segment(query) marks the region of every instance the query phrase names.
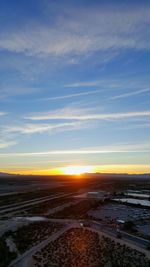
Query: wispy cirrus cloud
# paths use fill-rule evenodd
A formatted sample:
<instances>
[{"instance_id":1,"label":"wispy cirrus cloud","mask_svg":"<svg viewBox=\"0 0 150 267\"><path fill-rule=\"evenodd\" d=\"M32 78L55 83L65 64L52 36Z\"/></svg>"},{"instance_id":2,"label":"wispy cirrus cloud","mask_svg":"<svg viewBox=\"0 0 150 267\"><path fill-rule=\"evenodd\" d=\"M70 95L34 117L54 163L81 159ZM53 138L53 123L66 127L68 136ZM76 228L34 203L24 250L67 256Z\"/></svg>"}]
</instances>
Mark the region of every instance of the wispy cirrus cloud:
<instances>
[{"instance_id":1,"label":"wispy cirrus cloud","mask_svg":"<svg viewBox=\"0 0 150 267\"><path fill-rule=\"evenodd\" d=\"M76 87L74 88L79 87L96 87L102 84L102 82L97 80L95 81L88 81L78 82L67 84L63 87Z\"/></svg>"},{"instance_id":2,"label":"wispy cirrus cloud","mask_svg":"<svg viewBox=\"0 0 150 267\"><path fill-rule=\"evenodd\" d=\"M4 112L0 111L0 116L2 116L6 115L6 112Z\"/></svg>"},{"instance_id":3,"label":"wispy cirrus cloud","mask_svg":"<svg viewBox=\"0 0 150 267\"><path fill-rule=\"evenodd\" d=\"M93 113L93 109L83 109L79 108L77 109L69 108L70 107L48 112L38 113L34 115L30 115L25 117L25 118L33 121L48 120L76 120L80 121L89 120L117 120L130 119L146 117L150 117L150 110L144 111L136 111L126 112L106 113Z\"/></svg>"},{"instance_id":4,"label":"wispy cirrus cloud","mask_svg":"<svg viewBox=\"0 0 150 267\"><path fill-rule=\"evenodd\" d=\"M133 49L140 50L145 49L150 50L150 41L148 32L150 25L150 5L144 6L133 6L127 8L123 8L120 6L108 9L104 7L100 8L99 6L91 8L82 8L78 9L74 8L70 9L63 14L55 17L55 21L52 25L47 19L47 24L43 25L35 22L34 24L29 22L25 25L21 26L20 29L11 29L6 32L2 31L0 37L0 49L18 53L23 53L27 55L41 56L48 55L58 56L70 54L83 55L91 52L112 50L125 49Z\"/></svg>"},{"instance_id":5,"label":"wispy cirrus cloud","mask_svg":"<svg viewBox=\"0 0 150 267\"><path fill-rule=\"evenodd\" d=\"M83 92L71 94L58 96L53 97L49 97L38 99L36 100L39 101L48 101L57 100L61 100L69 98L80 97L80 96L91 95L95 94L100 93L101 90L93 90L89 91Z\"/></svg>"},{"instance_id":6,"label":"wispy cirrus cloud","mask_svg":"<svg viewBox=\"0 0 150 267\"><path fill-rule=\"evenodd\" d=\"M127 90L127 88L134 91L135 90L139 91L144 90L149 90L149 80L145 80L145 77L141 76L140 75L140 79L136 74L136 78L134 77L127 77L124 75L118 75L118 73L116 77L116 75L112 77L112 76L98 80L93 80L75 81L71 83L66 84L63 86L67 88L90 87L95 87L104 88L104 90L108 89L112 89Z\"/></svg>"},{"instance_id":7,"label":"wispy cirrus cloud","mask_svg":"<svg viewBox=\"0 0 150 267\"><path fill-rule=\"evenodd\" d=\"M53 150L49 151L29 152L24 152L8 153L4 153L0 154L0 157L4 156L5 157L13 157L13 156L17 157L21 156L22 157L46 156L63 155L80 155L105 154L124 153L150 153L150 143L135 144L129 143L131 144L117 144L109 146L103 146L95 148L91 147L92 148L89 147L84 149L68 150Z\"/></svg>"},{"instance_id":8,"label":"wispy cirrus cloud","mask_svg":"<svg viewBox=\"0 0 150 267\"><path fill-rule=\"evenodd\" d=\"M51 124L53 123L42 124L38 124L26 123L19 125L15 125L5 126L3 129L4 133L10 134L8 133L25 134L29 134L42 133L46 132L61 131L76 129L78 129L81 127L83 127L80 122L71 122L69 123L59 123Z\"/></svg>"},{"instance_id":9,"label":"wispy cirrus cloud","mask_svg":"<svg viewBox=\"0 0 150 267\"><path fill-rule=\"evenodd\" d=\"M4 149L13 146L17 144L22 140L22 136L31 136L36 134L41 135L46 133L47 134L51 134L63 132L68 131L75 131L83 129L88 127L88 125L85 121L85 123L79 121L75 121L73 122L68 122L48 123L30 123L20 122L20 124L16 124L2 125L1 127L1 131L0 135L2 139L2 141L0 141L0 149Z\"/></svg>"},{"instance_id":10,"label":"wispy cirrus cloud","mask_svg":"<svg viewBox=\"0 0 150 267\"><path fill-rule=\"evenodd\" d=\"M144 89L128 92L130 93L128 93L121 94L114 96L113 96L109 99L115 99L113 100L118 99L119 99L128 97L136 95L139 95L145 93L150 92L150 89L148 88Z\"/></svg>"},{"instance_id":11,"label":"wispy cirrus cloud","mask_svg":"<svg viewBox=\"0 0 150 267\"><path fill-rule=\"evenodd\" d=\"M0 140L0 149L6 148L12 146L16 144L16 141L12 141Z\"/></svg>"},{"instance_id":12,"label":"wispy cirrus cloud","mask_svg":"<svg viewBox=\"0 0 150 267\"><path fill-rule=\"evenodd\" d=\"M38 88L34 88L29 86L20 85L19 87L17 84L9 84L4 86L3 86L0 91L0 100L6 100L10 98L11 97L17 96L21 96L30 94L30 95L34 93L38 93L39 91L39 89Z\"/></svg>"}]
</instances>

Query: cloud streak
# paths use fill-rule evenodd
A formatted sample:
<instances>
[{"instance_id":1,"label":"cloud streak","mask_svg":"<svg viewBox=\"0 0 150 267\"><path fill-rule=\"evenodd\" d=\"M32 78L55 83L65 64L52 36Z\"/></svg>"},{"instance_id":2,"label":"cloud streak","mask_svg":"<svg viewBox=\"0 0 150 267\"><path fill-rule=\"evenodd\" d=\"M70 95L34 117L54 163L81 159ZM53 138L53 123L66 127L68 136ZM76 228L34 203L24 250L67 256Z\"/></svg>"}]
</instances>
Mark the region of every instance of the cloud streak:
<instances>
[{"instance_id":1,"label":"cloud streak","mask_svg":"<svg viewBox=\"0 0 150 267\"><path fill-rule=\"evenodd\" d=\"M5 112L1 112L0 110L0 116L3 116L7 114Z\"/></svg>"},{"instance_id":2,"label":"cloud streak","mask_svg":"<svg viewBox=\"0 0 150 267\"><path fill-rule=\"evenodd\" d=\"M16 142L14 141L0 141L0 149L6 148L12 146L16 144Z\"/></svg>"},{"instance_id":3,"label":"cloud streak","mask_svg":"<svg viewBox=\"0 0 150 267\"><path fill-rule=\"evenodd\" d=\"M45 124L47 123L40 124L28 123L29 124L25 123L20 125L13 125L5 126L2 128L3 134L25 134L29 135L39 133L44 133L49 132L47 133L61 131L66 131L79 129L85 127L85 124L84 127L82 122L82 124L79 122L67 122L65 123L54 123L56 124L49 123Z\"/></svg>"},{"instance_id":4,"label":"cloud streak","mask_svg":"<svg viewBox=\"0 0 150 267\"><path fill-rule=\"evenodd\" d=\"M37 23L25 25L19 30L10 29L9 31L0 33L0 49L12 52L19 53L21 52L27 55L41 56L48 55L58 56L71 54L78 55L83 55L91 52L112 50L125 49L133 49L137 50L150 49L150 40L148 32L150 25L150 7L149 5L145 7L137 6L124 9L120 7L108 9L98 7L96 8L90 8L70 9L66 17L66 14L61 14L61 16L56 16L55 24L54 22L52 26L50 22L46 25L42 25Z\"/></svg>"},{"instance_id":5,"label":"cloud streak","mask_svg":"<svg viewBox=\"0 0 150 267\"><path fill-rule=\"evenodd\" d=\"M53 97L49 97L38 99L36 100L39 101L45 101L60 100L70 98L78 97L80 96L91 95L95 94L100 93L101 90L93 90L91 91L83 92L71 94L59 96Z\"/></svg>"},{"instance_id":6,"label":"cloud streak","mask_svg":"<svg viewBox=\"0 0 150 267\"><path fill-rule=\"evenodd\" d=\"M105 154L122 153L148 153L150 152L150 148L146 149L134 150L127 150L92 150L56 150L52 151L36 152L16 153L4 153L0 154L0 157L21 157L28 157L39 156L43 156L66 155L80 155L97 154Z\"/></svg>"},{"instance_id":7,"label":"cloud streak","mask_svg":"<svg viewBox=\"0 0 150 267\"><path fill-rule=\"evenodd\" d=\"M141 94L145 93L150 92L150 91L149 87L148 89L143 89L131 92L118 95L112 97L110 98L115 100L116 99L124 98L132 96Z\"/></svg>"},{"instance_id":8,"label":"cloud streak","mask_svg":"<svg viewBox=\"0 0 150 267\"><path fill-rule=\"evenodd\" d=\"M130 119L146 117L150 117L150 110L144 111L127 112L121 113L122 112L114 113L103 113L101 114L97 113L93 114L89 113L89 115L86 110L82 109L76 109L74 110L69 108L65 108L65 109L58 110L50 112L44 113L28 116L25 118L33 121L48 120L77 120L81 121L88 120L117 120Z\"/></svg>"},{"instance_id":9,"label":"cloud streak","mask_svg":"<svg viewBox=\"0 0 150 267\"><path fill-rule=\"evenodd\" d=\"M82 82L78 82L64 85L66 86L63 86L68 88L69 87L75 88L78 87L76 88L81 87L96 87L100 85L101 83L101 81L86 81Z\"/></svg>"}]
</instances>

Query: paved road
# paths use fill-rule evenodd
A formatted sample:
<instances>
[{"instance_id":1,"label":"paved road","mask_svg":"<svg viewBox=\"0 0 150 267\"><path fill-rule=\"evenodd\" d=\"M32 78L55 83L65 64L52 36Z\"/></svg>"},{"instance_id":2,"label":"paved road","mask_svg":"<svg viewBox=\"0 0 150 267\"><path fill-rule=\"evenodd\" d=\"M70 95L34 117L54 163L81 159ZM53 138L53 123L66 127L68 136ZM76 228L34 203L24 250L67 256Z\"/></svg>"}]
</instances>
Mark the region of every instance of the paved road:
<instances>
[{"instance_id":1,"label":"paved road","mask_svg":"<svg viewBox=\"0 0 150 267\"><path fill-rule=\"evenodd\" d=\"M59 231L54 234L53 234L48 238L37 245L33 247L29 250L25 252L25 253L21 255L8 266L11 267L26 267L28 266L28 262L35 253L40 250L44 247L49 243L52 241L56 240L58 237L71 228L73 228L79 226L79 224L75 223L77 224L73 223L75 224L67 225Z\"/></svg>"},{"instance_id":2,"label":"paved road","mask_svg":"<svg viewBox=\"0 0 150 267\"><path fill-rule=\"evenodd\" d=\"M100 230L96 229L92 227L93 228L88 228L88 229L98 233L98 234L107 236L107 237L112 239L116 242L118 242L122 245L126 245L126 246L131 248L132 249L136 250L146 255L147 258L150 259L150 252L147 250L138 246L137 244L129 242L128 241L123 239L119 239L111 235L109 234L111 233L107 233Z\"/></svg>"},{"instance_id":3,"label":"paved road","mask_svg":"<svg viewBox=\"0 0 150 267\"><path fill-rule=\"evenodd\" d=\"M121 234L124 240L130 240L135 243L137 244L141 247L146 248L149 246L150 246L150 241L144 239L139 237L134 236L122 231L120 231Z\"/></svg>"},{"instance_id":4,"label":"paved road","mask_svg":"<svg viewBox=\"0 0 150 267\"><path fill-rule=\"evenodd\" d=\"M9 267L27 267L31 259L32 255L33 255L44 247L50 242L56 239L70 228L79 227L81 227L80 221L76 220L60 219L47 219L50 221L62 223L66 224L66 226L59 231L52 235L47 239L43 241L26 252L18 257L18 258L11 263ZM130 235L124 232L121 232L122 235L122 239L117 239L119 243L124 243L144 253L150 258L149 252L142 248L145 248L149 243L149 241ZM102 234L106 235L111 238L116 238L117 231L115 229L111 229L100 223L95 221L88 221L88 223L90 227L85 227L89 229L89 230L96 231L100 234ZM82 220L82 222L87 224L87 221Z\"/></svg>"},{"instance_id":5,"label":"paved road","mask_svg":"<svg viewBox=\"0 0 150 267\"><path fill-rule=\"evenodd\" d=\"M0 206L0 210L3 210L4 209L16 207L16 206L25 204L36 201L40 200L44 199L43 200L50 197L51 196L51 197L55 195L49 195L48 196L36 198L30 199L31 200L22 201L18 203L15 202L15 203L7 205ZM57 195L59 194L54 194Z\"/></svg>"},{"instance_id":6,"label":"paved road","mask_svg":"<svg viewBox=\"0 0 150 267\"><path fill-rule=\"evenodd\" d=\"M52 195L54 196L45 197L38 199L35 201L36 200L28 201L27 203L23 204L21 202L21 204L19 203L13 207L10 207L0 210L0 214L3 214L9 212L7 213L11 212L27 207L38 204L44 202L48 200L51 200L63 197L66 197L73 194L69 193L65 194L60 193L62 194Z\"/></svg>"},{"instance_id":7,"label":"paved road","mask_svg":"<svg viewBox=\"0 0 150 267\"><path fill-rule=\"evenodd\" d=\"M127 233L123 231L120 231L123 241L124 240L128 241L130 243L136 244L138 246L145 249L146 248L150 245L150 241L139 237L137 237L133 235ZM91 226L98 230L99 230L110 235L114 237L116 237L118 233L117 230L113 229L102 224L98 222L92 221L90 222Z\"/></svg>"}]
</instances>

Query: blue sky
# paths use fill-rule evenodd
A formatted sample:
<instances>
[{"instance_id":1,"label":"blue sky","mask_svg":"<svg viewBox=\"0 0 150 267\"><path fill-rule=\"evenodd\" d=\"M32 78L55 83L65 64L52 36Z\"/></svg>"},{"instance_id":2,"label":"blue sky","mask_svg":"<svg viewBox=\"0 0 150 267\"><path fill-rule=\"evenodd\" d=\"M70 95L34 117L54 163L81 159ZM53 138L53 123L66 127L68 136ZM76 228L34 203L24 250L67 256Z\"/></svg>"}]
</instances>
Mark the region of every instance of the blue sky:
<instances>
[{"instance_id":1,"label":"blue sky","mask_svg":"<svg viewBox=\"0 0 150 267\"><path fill-rule=\"evenodd\" d=\"M41 170L50 170L64 166L73 165L94 165L105 171L111 166L112 170L119 166L118 171L150 172L150 60L150 6L149 1L59 1L37 0L15 1L2 0L0 4L0 123L0 170L14 172Z\"/></svg>"}]
</instances>

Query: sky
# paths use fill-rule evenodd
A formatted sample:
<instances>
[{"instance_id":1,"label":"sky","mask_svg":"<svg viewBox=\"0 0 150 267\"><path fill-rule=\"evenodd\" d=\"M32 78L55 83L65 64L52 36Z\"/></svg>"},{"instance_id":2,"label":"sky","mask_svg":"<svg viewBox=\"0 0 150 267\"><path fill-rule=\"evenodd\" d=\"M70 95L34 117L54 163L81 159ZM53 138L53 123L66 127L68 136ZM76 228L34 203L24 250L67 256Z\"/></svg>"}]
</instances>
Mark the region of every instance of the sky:
<instances>
[{"instance_id":1,"label":"sky","mask_svg":"<svg viewBox=\"0 0 150 267\"><path fill-rule=\"evenodd\" d=\"M84 171L109 172L146 173L150 172L150 27L150 1L126 0L122 1L116 0L101 1L95 0L61 0L0 0L0 7L0 138L0 171L14 173L50 174L63 172L67 166L83 166Z\"/></svg>"}]
</instances>

